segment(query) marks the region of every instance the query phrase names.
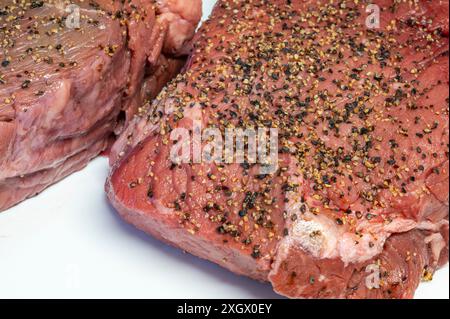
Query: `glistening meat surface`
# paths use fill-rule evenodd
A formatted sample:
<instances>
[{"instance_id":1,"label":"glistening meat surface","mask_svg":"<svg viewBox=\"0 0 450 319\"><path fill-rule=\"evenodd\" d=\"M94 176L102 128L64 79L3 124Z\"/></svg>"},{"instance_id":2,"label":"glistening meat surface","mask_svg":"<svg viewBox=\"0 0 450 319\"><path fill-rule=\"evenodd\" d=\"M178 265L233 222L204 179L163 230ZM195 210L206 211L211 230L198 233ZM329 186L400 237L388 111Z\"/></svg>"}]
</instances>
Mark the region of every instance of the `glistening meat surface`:
<instances>
[{"instance_id":1,"label":"glistening meat surface","mask_svg":"<svg viewBox=\"0 0 450 319\"><path fill-rule=\"evenodd\" d=\"M0 211L38 193L48 186L86 165L88 161L107 148L115 132L119 133L125 123L129 121L145 101L154 98L164 85L182 68L185 60L182 56L186 48L186 43L193 35L201 13L201 0L179 2L170 0L156 2L147 0L119 1L23 1L2 0L0 7Z\"/></svg>"},{"instance_id":2,"label":"glistening meat surface","mask_svg":"<svg viewBox=\"0 0 450 319\"><path fill-rule=\"evenodd\" d=\"M380 28L367 27L367 3L363 1L222 1L218 2L210 19L203 26L195 39L194 50L185 73L175 79L153 104L147 105L115 145L111 158L112 170L107 186L108 196L123 218L145 232L240 274L271 282L278 293L291 297L362 298L411 298L421 279L430 280L435 270L448 262L448 151L449 66L448 55L448 1L377 1L380 11ZM192 130L195 121L211 129L272 127L279 130L279 169L273 174L260 174L260 165L215 163L173 163L169 155L177 141L170 138L176 127ZM376 285L368 286L369 269L377 271Z\"/></svg>"}]
</instances>

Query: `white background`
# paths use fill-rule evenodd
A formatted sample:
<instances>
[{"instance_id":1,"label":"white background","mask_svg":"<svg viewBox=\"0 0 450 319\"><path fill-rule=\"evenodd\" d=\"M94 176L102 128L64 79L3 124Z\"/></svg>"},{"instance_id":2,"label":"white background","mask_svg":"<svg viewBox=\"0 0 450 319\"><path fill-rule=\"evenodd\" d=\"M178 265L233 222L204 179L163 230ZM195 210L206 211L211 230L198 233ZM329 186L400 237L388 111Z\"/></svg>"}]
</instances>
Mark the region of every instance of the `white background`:
<instances>
[{"instance_id":1,"label":"white background","mask_svg":"<svg viewBox=\"0 0 450 319\"><path fill-rule=\"evenodd\" d=\"M103 188L108 169L106 158L98 158L83 171L75 174L47 190L37 197L30 199L10 210L0 214L0 298L236 298L279 298L268 285L235 275L217 266L165 245L142 233L122 221L106 201ZM416 298L449 298L449 266L437 273L433 282L421 284L416 294ZM205 18L209 13L215 0L204 0Z\"/></svg>"}]
</instances>

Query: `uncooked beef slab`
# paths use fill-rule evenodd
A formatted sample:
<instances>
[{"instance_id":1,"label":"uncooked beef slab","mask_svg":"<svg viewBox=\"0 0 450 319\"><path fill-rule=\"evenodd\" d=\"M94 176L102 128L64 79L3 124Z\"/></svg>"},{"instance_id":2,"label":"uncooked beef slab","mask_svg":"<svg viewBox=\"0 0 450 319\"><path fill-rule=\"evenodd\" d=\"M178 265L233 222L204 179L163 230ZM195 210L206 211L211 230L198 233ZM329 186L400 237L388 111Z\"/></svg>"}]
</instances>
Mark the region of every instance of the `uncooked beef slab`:
<instances>
[{"instance_id":1,"label":"uncooked beef slab","mask_svg":"<svg viewBox=\"0 0 450 319\"><path fill-rule=\"evenodd\" d=\"M107 182L107 192L111 202L125 220L153 236L198 256L214 262L236 273L272 283L276 292L292 298L412 298L420 280L431 280L434 272L448 261L449 138L448 134L449 82L448 1L375 1L378 7L370 6L368 1L350 1L220 0L209 21L205 22L195 39L194 50L185 73L177 77L155 102L146 106L113 148L111 174ZM200 122L204 128L274 128L278 129L279 168L272 174L261 174L259 164L172 162L170 154L179 141L170 138L176 128L192 130L194 122Z\"/></svg>"},{"instance_id":2,"label":"uncooked beef slab","mask_svg":"<svg viewBox=\"0 0 450 319\"><path fill-rule=\"evenodd\" d=\"M201 16L201 0L182 1L170 0L152 1L148 0L118 1L24 1L2 0L0 6L0 211L40 192L48 186L86 165L88 161L106 149L114 133L119 133L145 100L154 98L166 82L174 76L184 64L185 60L182 55L187 52L186 41L192 38L196 26Z\"/></svg>"}]
</instances>

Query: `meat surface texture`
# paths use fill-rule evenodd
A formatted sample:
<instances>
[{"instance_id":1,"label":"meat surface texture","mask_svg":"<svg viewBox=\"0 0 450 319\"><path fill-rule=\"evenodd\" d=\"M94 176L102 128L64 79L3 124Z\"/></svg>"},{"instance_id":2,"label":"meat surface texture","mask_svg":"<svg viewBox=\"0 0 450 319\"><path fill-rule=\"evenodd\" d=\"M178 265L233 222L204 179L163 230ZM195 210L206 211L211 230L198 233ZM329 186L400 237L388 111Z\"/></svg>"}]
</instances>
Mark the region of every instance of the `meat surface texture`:
<instances>
[{"instance_id":1,"label":"meat surface texture","mask_svg":"<svg viewBox=\"0 0 450 319\"><path fill-rule=\"evenodd\" d=\"M449 110L448 1L349 1L221 0L194 39L194 49L185 72L174 79L152 104L147 104L114 146L111 156L112 170L106 186L108 198L125 220L157 238L242 275L271 282L276 292L292 298L412 298L419 282L432 279L434 271L448 262L449 164L448 114ZM192 131L194 123L201 123L203 128L229 129L274 128L278 130L278 168L274 174L260 174L261 164L220 162L172 162L171 152L180 141L171 135L178 127Z\"/></svg>"},{"instance_id":2,"label":"meat surface texture","mask_svg":"<svg viewBox=\"0 0 450 319\"><path fill-rule=\"evenodd\" d=\"M0 211L36 194L71 173L80 169L110 145L115 133L119 133L144 102L155 97L161 89L184 66L187 43L193 35L201 14L201 0L191 0L182 2L138 0L124 2L107 0L99 1L23 1L1 0L0 6Z\"/></svg>"}]
</instances>

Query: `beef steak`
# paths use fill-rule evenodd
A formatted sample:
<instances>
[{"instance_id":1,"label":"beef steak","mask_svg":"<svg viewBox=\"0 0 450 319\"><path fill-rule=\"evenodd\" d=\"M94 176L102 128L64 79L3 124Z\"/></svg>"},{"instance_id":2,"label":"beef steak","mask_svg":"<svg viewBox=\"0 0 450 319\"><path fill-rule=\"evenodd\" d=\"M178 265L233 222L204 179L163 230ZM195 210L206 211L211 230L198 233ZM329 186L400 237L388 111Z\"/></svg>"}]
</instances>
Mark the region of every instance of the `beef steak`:
<instances>
[{"instance_id":1,"label":"beef steak","mask_svg":"<svg viewBox=\"0 0 450 319\"><path fill-rule=\"evenodd\" d=\"M153 1L149 0L117 1L24 1L2 0L0 7L0 211L38 193L51 184L86 165L88 161L106 149L114 132L118 133L145 100L154 98L165 83L175 75L184 64L185 60L182 56L186 51L186 41L190 39L201 16L201 0L184 1L172 0Z\"/></svg>"},{"instance_id":2,"label":"beef steak","mask_svg":"<svg viewBox=\"0 0 450 319\"><path fill-rule=\"evenodd\" d=\"M148 104L115 145L111 158L112 170L106 186L109 199L125 220L153 236L198 256L212 261L236 273L272 283L275 291L288 297L325 298L412 298L421 279L430 280L435 270L448 262L449 137L448 132L449 89L448 1L376 1L378 7L368 6L370 1L349 1L221 0L195 38L194 50L185 73L175 79L153 104ZM191 130L198 120L205 126L219 129L269 127L278 128L279 162L275 174L260 174L261 165L248 163L174 163L169 154L178 141L170 138L176 127ZM377 26L377 8L380 20Z\"/></svg>"}]
</instances>

